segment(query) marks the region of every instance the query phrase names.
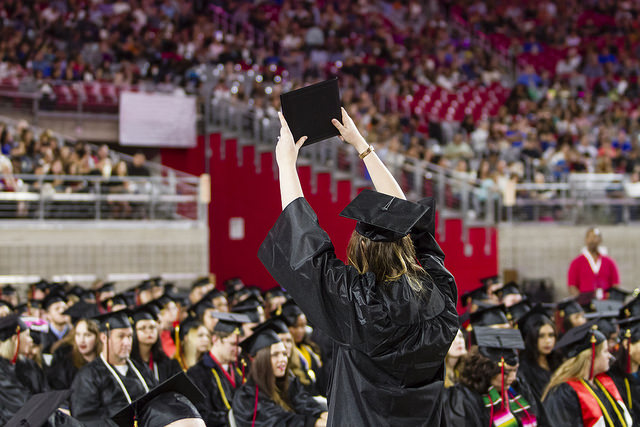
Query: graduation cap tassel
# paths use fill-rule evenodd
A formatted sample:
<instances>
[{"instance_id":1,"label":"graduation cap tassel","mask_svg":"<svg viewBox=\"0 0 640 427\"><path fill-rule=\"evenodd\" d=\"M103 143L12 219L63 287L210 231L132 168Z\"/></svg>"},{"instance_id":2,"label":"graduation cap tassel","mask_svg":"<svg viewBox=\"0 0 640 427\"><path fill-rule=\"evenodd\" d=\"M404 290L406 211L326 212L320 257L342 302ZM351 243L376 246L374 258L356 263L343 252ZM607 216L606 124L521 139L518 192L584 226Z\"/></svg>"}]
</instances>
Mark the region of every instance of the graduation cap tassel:
<instances>
[{"instance_id":1,"label":"graduation cap tassel","mask_svg":"<svg viewBox=\"0 0 640 427\"><path fill-rule=\"evenodd\" d=\"M179 335L180 327L181 326L177 325L175 327L175 332L176 358L184 372L185 371L186 371L183 361L181 353L181 346L180 339Z\"/></svg>"},{"instance_id":2,"label":"graduation cap tassel","mask_svg":"<svg viewBox=\"0 0 640 427\"><path fill-rule=\"evenodd\" d=\"M630 341L631 335L631 330L627 329L625 334L625 338L627 338L627 347L625 348L626 354L626 372L627 374L631 374L631 359L630 355L631 349L630 350L631 343L631 339Z\"/></svg>"},{"instance_id":3,"label":"graduation cap tassel","mask_svg":"<svg viewBox=\"0 0 640 427\"><path fill-rule=\"evenodd\" d=\"M257 414L258 399L259 391L257 383L256 385L255 392L256 390L255 397L254 410L252 422L252 427L255 427L255 422Z\"/></svg>"},{"instance_id":4,"label":"graduation cap tassel","mask_svg":"<svg viewBox=\"0 0 640 427\"><path fill-rule=\"evenodd\" d=\"M594 333L592 331L591 338L591 350L592 348L591 360L589 378L590 382L593 378L595 357L595 348L596 338Z\"/></svg>"},{"instance_id":5,"label":"graduation cap tassel","mask_svg":"<svg viewBox=\"0 0 640 427\"><path fill-rule=\"evenodd\" d=\"M110 355L109 352L110 331L110 326L109 322L106 322L105 327L106 325L107 332L106 336L107 336L106 342L107 358L107 363L110 363L109 360Z\"/></svg>"},{"instance_id":6,"label":"graduation cap tassel","mask_svg":"<svg viewBox=\"0 0 640 427\"><path fill-rule=\"evenodd\" d=\"M19 353L20 343L20 335L21 331L20 326L17 326L16 329L17 340L15 352L13 357L11 363L15 365L16 364Z\"/></svg>"},{"instance_id":7,"label":"graduation cap tassel","mask_svg":"<svg viewBox=\"0 0 640 427\"><path fill-rule=\"evenodd\" d=\"M504 383L504 357L501 357L500 365L501 371L501 396L502 400L501 405L501 409L504 409L505 400Z\"/></svg>"}]
</instances>

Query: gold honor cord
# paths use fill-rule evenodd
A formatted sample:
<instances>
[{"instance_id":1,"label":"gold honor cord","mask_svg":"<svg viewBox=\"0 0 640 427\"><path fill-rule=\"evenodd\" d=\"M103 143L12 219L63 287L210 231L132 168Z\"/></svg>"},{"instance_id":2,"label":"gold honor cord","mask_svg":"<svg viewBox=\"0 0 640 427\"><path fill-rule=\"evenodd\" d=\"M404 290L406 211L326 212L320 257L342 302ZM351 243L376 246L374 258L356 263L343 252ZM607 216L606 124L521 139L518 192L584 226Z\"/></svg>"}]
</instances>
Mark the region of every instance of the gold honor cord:
<instances>
[{"instance_id":1,"label":"gold honor cord","mask_svg":"<svg viewBox=\"0 0 640 427\"><path fill-rule=\"evenodd\" d=\"M120 387L124 394L129 404L132 402L131 398L126 388L122 382L120 378L114 370L112 366L107 362L101 353L100 357L103 362ZM144 379L140 373L135 367L129 359L127 359L127 362L141 382L145 390L145 394L149 392L149 389Z\"/></svg>"},{"instance_id":2,"label":"gold honor cord","mask_svg":"<svg viewBox=\"0 0 640 427\"><path fill-rule=\"evenodd\" d=\"M612 420L609 415L600 399L599 399L595 393L587 384L583 379L580 379L580 382L596 400L600 408L603 415L607 421L608 425L612 427L614 427Z\"/></svg>"},{"instance_id":3,"label":"gold honor cord","mask_svg":"<svg viewBox=\"0 0 640 427\"><path fill-rule=\"evenodd\" d=\"M627 378L624 379L625 383L625 387L629 403L629 410L632 410L632 400L630 391L630 387L629 382Z\"/></svg>"},{"instance_id":4,"label":"gold honor cord","mask_svg":"<svg viewBox=\"0 0 640 427\"><path fill-rule=\"evenodd\" d=\"M626 421L619 411L618 407L618 403L613 399L609 393L598 379L596 379L595 382L604 393L607 398L612 406L621 423L623 427L627 427Z\"/></svg>"},{"instance_id":5,"label":"gold honor cord","mask_svg":"<svg viewBox=\"0 0 640 427\"><path fill-rule=\"evenodd\" d=\"M211 371L213 374L216 380L217 385L220 391L223 402L224 403L227 410L228 410L232 409L227 399L223 388L221 382L221 380L217 372L212 367Z\"/></svg>"}]
</instances>

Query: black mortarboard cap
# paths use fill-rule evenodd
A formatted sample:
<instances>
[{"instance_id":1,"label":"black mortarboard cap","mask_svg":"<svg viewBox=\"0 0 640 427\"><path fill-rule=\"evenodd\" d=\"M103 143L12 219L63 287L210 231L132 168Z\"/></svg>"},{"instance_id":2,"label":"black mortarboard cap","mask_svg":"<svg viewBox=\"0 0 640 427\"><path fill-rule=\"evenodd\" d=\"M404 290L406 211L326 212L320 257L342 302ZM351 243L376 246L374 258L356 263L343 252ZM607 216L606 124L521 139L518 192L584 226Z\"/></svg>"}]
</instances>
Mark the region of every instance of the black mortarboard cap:
<instances>
[{"instance_id":1,"label":"black mortarboard cap","mask_svg":"<svg viewBox=\"0 0 640 427\"><path fill-rule=\"evenodd\" d=\"M60 302L67 302L67 299L64 294L55 292L57 293L51 293L46 296L43 300L42 305L43 309L48 310L49 307L55 303Z\"/></svg>"},{"instance_id":2,"label":"black mortarboard cap","mask_svg":"<svg viewBox=\"0 0 640 427\"><path fill-rule=\"evenodd\" d=\"M43 291L47 290L50 286L49 282L43 279L41 279L41 280L31 285L35 288L39 290Z\"/></svg>"},{"instance_id":3,"label":"black mortarboard cap","mask_svg":"<svg viewBox=\"0 0 640 427\"><path fill-rule=\"evenodd\" d=\"M10 296L15 294L16 292L16 288L9 284L8 284L4 286L3 286L0 293L5 296Z\"/></svg>"},{"instance_id":4,"label":"black mortarboard cap","mask_svg":"<svg viewBox=\"0 0 640 427\"><path fill-rule=\"evenodd\" d=\"M517 320L527 313L532 307L531 303L526 297L519 302L511 306L506 308L507 316L508 320L511 320L517 322Z\"/></svg>"},{"instance_id":5,"label":"black mortarboard cap","mask_svg":"<svg viewBox=\"0 0 640 427\"><path fill-rule=\"evenodd\" d=\"M517 324L518 328L525 336L531 332L533 325L537 324L540 320L544 319L553 324L553 323L547 311L543 305L538 303L531 307L531 309L517 319Z\"/></svg>"},{"instance_id":6,"label":"black mortarboard cap","mask_svg":"<svg viewBox=\"0 0 640 427\"><path fill-rule=\"evenodd\" d=\"M198 318L190 315L182 321L179 325L179 329L178 334L181 342L185 337L191 329L197 328L203 324ZM172 336L175 340L175 330Z\"/></svg>"},{"instance_id":7,"label":"black mortarboard cap","mask_svg":"<svg viewBox=\"0 0 640 427\"><path fill-rule=\"evenodd\" d=\"M214 289L210 291L202 298L210 301L216 298L222 297L226 297L226 295L221 291L217 289Z\"/></svg>"},{"instance_id":8,"label":"black mortarboard cap","mask_svg":"<svg viewBox=\"0 0 640 427\"><path fill-rule=\"evenodd\" d=\"M489 276L481 278L480 277L480 282L485 286L489 286L495 284L500 283L501 280L499 275L491 275L493 276Z\"/></svg>"},{"instance_id":9,"label":"black mortarboard cap","mask_svg":"<svg viewBox=\"0 0 640 427\"><path fill-rule=\"evenodd\" d=\"M6 316L0 318L0 341L4 341L15 335L19 331L17 330L23 331L29 329L19 316L17 313L13 313Z\"/></svg>"},{"instance_id":10,"label":"black mortarboard cap","mask_svg":"<svg viewBox=\"0 0 640 427\"><path fill-rule=\"evenodd\" d=\"M618 313L617 311L611 311L607 312L599 312L589 313L585 314L585 318L588 320L594 319L599 331L603 333L608 339L615 333L617 332L617 323L616 321Z\"/></svg>"},{"instance_id":11,"label":"black mortarboard cap","mask_svg":"<svg viewBox=\"0 0 640 427\"><path fill-rule=\"evenodd\" d=\"M110 311L111 310L113 306L119 305L123 305L128 308L128 300L124 295L118 294L101 302L101 306L106 310Z\"/></svg>"},{"instance_id":12,"label":"black mortarboard cap","mask_svg":"<svg viewBox=\"0 0 640 427\"><path fill-rule=\"evenodd\" d=\"M237 277L236 277L228 279L223 282L225 290L228 294L232 294L240 289L244 288L245 285L241 278Z\"/></svg>"},{"instance_id":13,"label":"black mortarboard cap","mask_svg":"<svg viewBox=\"0 0 640 427\"><path fill-rule=\"evenodd\" d=\"M131 327L131 320L129 315L130 313L128 309L124 309L118 311L102 314L93 318L98 323L99 327L102 332L106 332L107 330L111 330Z\"/></svg>"},{"instance_id":14,"label":"black mortarboard cap","mask_svg":"<svg viewBox=\"0 0 640 427\"><path fill-rule=\"evenodd\" d=\"M259 333L265 330L273 330L276 334L280 334L289 333L289 330L287 324L284 319L280 316L275 316L277 317L272 317L263 323L258 325L253 328L253 333Z\"/></svg>"},{"instance_id":15,"label":"black mortarboard cap","mask_svg":"<svg viewBox=\"0 0 640 427\"><path fill-rule=\"evenodd\" d=\"M145 320L157 320L157 308L153 303L149 303L144 305L137 307L132 311L130 316L133 321L134 326L138 321Z\"/></svg>"},{"instance_id":16,"label":"black mortarboard cap","mask_svg":"<svg viewBox=\"0 0 640 427\"><path fill-rule=\"evenodd\" d=\"M192 290L198 287L200 287L208 285L210 282L209 278L208 277L204 277L194 281L191 286L191 288Z\"/></svg>"},{"instance_id":17,"label":"black mortarboard cap","mask_svg":"<svg viewBox=\"0 0 640 427\"><path fill-rule=\"evenodd\" d=\"M250 318L252 322L260 322L260 313L258 309L262 306L261 302L253 296L251 296L248 298L239 305L233 307L232 312L237 313L245 314Z\"/></svg>"},{"instance_id":18,"label":"black mortarboard cap","mask_svg":"<svg viewBox=\"0 0 640 427\"><path fill-rule=\"evenodd\" d=\"M583 308L576 300L576 298L570 298L560 301L557 305L557 310L560 317L563 318L575 313L584 312Z\"/></svg>"},{"instance_id":19,"label":"black mortarboard cap","mask_svg":"<svg viewBox=\"0 0 640 427\"><path fill-rule=\"evenodd\" d=\"M134 425L134 420L137 418L139 425L143 427L154 425L166 425L181 419L192 418L201 418L193 405L198 404L204 400L203 394L193 383L184 372L179 372L128 405L111 418L119 427L128 427ZM159 401L155 399L168 392L174 401L175 392L187 398L192 405L186 405L186 407L181 407L184 405L171 405L169 409L165 404L165 399ZM152 414L155 417L162 417L163 421L155 418L155 421L151 421L148 416ZM158 406L151 411L147 406L152 405Z\"/></svg>"},{"instance_id":20,"label":"black mortarboard cap","mask_svg":"<svg viewBox=\"0 0 640 427\"><path fill-rule=\"evenodd\" d=\"M153 281L149 279L143 281L136 286L136 289L139 291L143 291L148 290L154 287L154 281Z\"/></svg>"},{"instance_id":21,"label":"black mortarboard cap","mask_svg":"<svg viewBox=\"0 0 640 427\"><path fill-rule=\"evenodd\" d=\"M615 301L619 301L623 303L628 295L632 294L632 292L622 289L618 287L611 287L611 288L605 291L605 295L606 299Z\"/></svg>"},{"instance_id":22,"label":"black mortarboard cap","mask_svg":"<svg viewBox=\"0 0 640 427\"><path fill-rule=\"evenodd\" d=\"M285 93L280 96L282 112L296 142L303 136L309 137L304 145L312 144L341 134L332 123L332 119L342 120L340 97L337 77L328 80Z\"/></svg>"},{"instance_id":23,"label":"black mortarboard cap","mask_svg":"<svg viewBox=\"0 0 640 427\"><path fill-rule=\"evenodd\" d=\"M242 323L253 323L250 317L246 315L235 313L215 312L212 317L219 319L214 328L214 331L226 333L232 333L236 332L243 336Z\"/></svg>"},{"instance_id":24,"label":"black mortarboard cap","mask_svg":"<svg viewBox=\"0 0 640 427\"><path fill-rule=\"evenodd\" d=\"M240 343L242 350L252 356L255 356L257 352L263 348L270 346L281 341L277 334L271 329L267 329L258 333L254 333Z\"/></svg>"},{"instance_id":25,"label":"black mortarboard cap","mask_svg":"<svg viewBox=\"0 0 640 427\"><path fill-rule=\"evenodd\" d=\"M420 203L415 203L382 193L366 189L359 193L349 205L341 212L339 216L357 220L356 230L359 234L372 240L389 242L396 241L409 234L414 225L425 215L435 213L430 211L433 205L426 199Z\"/></svg>"},{"instance_id":26,"label":"black mortarboard cap","mask_svg":"<svg viewBox=\"0 0 640 427\"><path fill-rule=\"evenodd\" d=\"M301 309L293 300L290 300L281 306L281 315L282 319L286 322L287 326L294 326L297 322L298 317L304 312Z\"/></svg>"},{"instance_id":27,"label":"black mortarboard cap","mask_svg":"<svg viewBox=\"0 0 640 427\"><path fill-rule=\"evenodd\" d=\"M169 303L174 302L175 302L175 297L169 294L164 294L151 302L160 310L165 308Z\"/></svg>"},{"instance_id":28,"label":"black mortarboard cap","mask_svg":"<svg viewBox=\"0 0 640 427\"><path fill-rule=\"evenodd\" d=\"M477 345L481 354L495 362L500 362L503 357L507 364L514 366L518 364L518 359L517 350L523 350L525 347L520 331L516 329L506 328L492 328L483 326L474 328L474 333Z\"/></svg>"},{"instance_id":29,"label":"black mortarboard cap","mask_svg":"<svg viewBox=\"0 0 640 427\"><path fill-rule=\"evenodd\" d=\"M286 297L286 295L284 291L279 287L274 287L264 292L263 297L264 295L264 299L268 299L283 296L281 297Z\"/></svg>"},{"instance_id":30,"label":"black mortarboard cap","mask_svg":"<svg viewBox=\"0 0 640 427\"><path fill-rule=\"evenodd\" d=\"M494 292L498 298L502 298L507 295L512 294L521 294L519 286L517 283L512 281L506 284Z\"/></svg>"},{"instance_id":31,"label":"black mortarboard cap","mask_svg":"<svg viewBox=\"0 0 640 427\"><path fill-rule=\"evenodd\" d=\"M554 350L560 350L568 359L576 356L583 351L591 348L592 345L591 340L592 335L595 339L595 345L603 342L606 338L602 333L597 330L596 320L592 320L584 324L570 329L557 341Z\"/></svg>"},{"instance_id":32,"label":"black mortarboard cap","mask_svg":"<svg viewBox=\"0 0 640 427\"><path fill-rule=\"evenodd\" d=\"M83 318L93 318L100 314L96 305L97 304L89 303L83 300L79 300L79 301L71 306L65 310L64 314L70 316L73 324L79 320Z\"/></svg>"},{"instance_id":33,"label":"black mortarboard cap","mask_svg":"<svg viewBox=\"0 0 640 427\"><path fill-rule=\"evenodd\" d=\"M68 292L69 295L73 295L79 298L81 298L86 294L87 290L81 286L79 285L74 285Z\"/></svg>"},{"instance_id":34,"label":"black mortarboard cap","mask_svg":"<svg viewBox=\"0 0 640 427\"><path fill-rule=\"evenodd\" d=\"M474 301L483 301L489 298L486 292L486 286L483 285L473 290L463 293L460 298L461 303L464 308L469 305Z\"/></svg>"},{"instance_id":35,"label":"black mortarboard cap","mask_svg":"<svg viewBox=\"0 0 640 427\"><path fill-rule=\"evenodd\" d=\"M479 326L490 326L495 325L508 324L508 320L506 314L504 305L500 304L482 308L470 314L470 322L474 329Z\"/></svg>"},{"instance_id":36,"label":"black mortarboard cap","mask_svg":"<svg viewBox=\"0 0 640 427\"><path fill-rule=\"evenodd\" d=\"M191 316L196 317L200 317L209 309L215 309L214 305L212 304L211 300L205 299L203 298L198 302L189 307L187 311Z\"/></svg>"},{"instance_id":37,"label":"black mortarboard cap","mask_svg":"<svg viewBox=\"0 0 640 427\"><path fill-rule=\"evenodd\" d=\"M69 397L71 390L62 390L58 391L51 391L32 395L29 399L13 416L4 427L40 427L46 424L49 418Z\"/></svg>"},{"instance_id":38,"label":"black mortarboard cap","mask_svg":"<svg viewBox=\"0 0 640 427\"><path fill-rule=\"evenodd\" d=\"M593 299L590 304L590 309L595 312L603 313L608 312L614 312L618 313L621 308L624 305L622 301L616 300L601 300Z\"/></svg>"},{"instance_id":39,"label":"black mortarboard cap","mask_svg":"<svg viewBox=\"0 0 640 427\"><path fill-rule=\"evenodd\" d=\"M33 308L39 309L43 307L43 300L39 299L33 299L29 301L28 305Z\"/></svg>"},{"instance_id":40,"label":"black mortarboard cap","mask_svg":"<svg viewBox=\"0 0 640 427\"><path fill-rule=\"evenodd\" d=\"M115 282L105 282L95 291L99 293L106 292L115 292Z\"/></svg>"},{"instance_id":41,"label":"black mortarboard cap","mask_svg":"<svg viewBox=\"0 0 640 427\"><path fill-rule=\"evenodd\" d=\"M640 341L640 317L630 317L632 318L625 319L618 321L618 325L620 329L620 339L630 339L631 343L636 343L634 342Z\"/></svg>"}]
</instances>

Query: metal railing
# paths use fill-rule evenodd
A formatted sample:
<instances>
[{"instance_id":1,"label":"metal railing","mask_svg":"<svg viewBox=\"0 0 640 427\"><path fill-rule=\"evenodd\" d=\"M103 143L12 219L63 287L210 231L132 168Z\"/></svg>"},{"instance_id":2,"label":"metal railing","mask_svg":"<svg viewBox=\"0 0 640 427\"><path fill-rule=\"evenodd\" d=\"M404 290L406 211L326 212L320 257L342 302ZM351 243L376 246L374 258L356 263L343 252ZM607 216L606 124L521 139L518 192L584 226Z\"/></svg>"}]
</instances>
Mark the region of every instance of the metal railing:
<instances>
[{"instance_id":1,"label":"metal railing","mask_svg":"<svg viewBox=\"0 0 640 427\"><path fill-rule=\"evenodd\" d=\"M48 221L55 220L89 220L93 221L114 220L184 221L200 226L206 224L207 212L207 203L200 200L200 179L196 177L180 177L173 174L167 176L110 178L92 175L87 176L67 175L14 175L19 184L17 191L0 192L0 219Z\"/></svg>"}]
</instances>

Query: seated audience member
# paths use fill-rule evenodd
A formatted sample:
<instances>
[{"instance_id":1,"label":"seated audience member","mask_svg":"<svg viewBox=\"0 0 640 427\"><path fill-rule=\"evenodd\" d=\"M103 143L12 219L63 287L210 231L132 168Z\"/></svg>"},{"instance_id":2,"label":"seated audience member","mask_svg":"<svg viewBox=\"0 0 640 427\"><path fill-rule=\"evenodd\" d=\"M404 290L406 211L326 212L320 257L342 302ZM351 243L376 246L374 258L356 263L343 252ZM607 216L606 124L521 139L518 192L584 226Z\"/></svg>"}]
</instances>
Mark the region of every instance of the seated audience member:
<instances>
[{"instance_id":1,"label":"seated audience member","mask_svg":"<svg viewBox=\"0 0 640 427\"><path fill-rule=\"evenodd\" d=\"M184 372L195 365L205 353L209 351L211 343L211 334L207 328L196 318L188 317L180 323L175 332L176 348L174 357L179 363Z\"/></svg>"},{"instance_id":2,"label":"seated audience member","mask_svg":"<svg viewBox=\"0 0 640 427\"><path fill-rule=\"evenodd\" d=\"M233 397L236 391L245 381L243 369L237 365L239 336L242 332L242 323L249 320L245 316L228 313L215 313L218 319L211 337L211 347L194 366L187 371L189 377L203 393L205 397L201 403L196 405L208 427L215 426L226 426Z\"/></svg>"},{"instance_id":3,"label":"seated audience member","mask_svg":"<svg viewBox=\"0 0 640 427\"><path fill-rule=\"evenodd\" d=\"M562 351L566 359L556 370L542 396L544 406L547 412L553 419L553 425L557 427L607 425L619 427L632 425L631 416L615 384L607 374L611 357L605 336L594 328L595 321L591 321L568 331L557 343L556 348Z\"/></svg>"},{"instance_id":4,"label":"seated audience member","mask_svg":"<svg viewBox=\"0 0 640 427\"><path fill-rule=\"evenodd\" d=\"M541 305L536 305L533 309L518 320L518 327L522 334L525 344L525 350L520 353L520 364L517 377L523 379L525 383L529 385L532 393L537 400L541 401L542 395L554 371L561 364L561 355L553 350L556 344L557 336L554 323L547 315Z\"/></svg>"},{"instance_id":5,"label":"seated audience member","mask_svg":"<svg viewBox=\"0 0 640 427\"><path fill-rule=\"evenodd\" d=\"M463 358L467 353L464 336L460 328L453 341L445 358L445 387L450 387L458 383L461 369L463 364Z\"/></svg>"},{"instance_id":6,"label":"seated audience member","mask_svg":"<svg viewBox=\"0 0 640 427\"><path fill-rule=\"evenodd\" d=\"M134 333L132 343L131 359L142 365L148 366L153 376L157 382L162 382L182 371L181 367L177 361L168 357L163 350L159 339L158 326L155 310L151 304L137 308L132 316Z\"/></svg>"},{"instance_id":7,"label":"seated audience member","mask_svg":"<svg viewBox=\"0 0 640 427\"><path fill-rule=\"evenodd\" d=\"M497 426L508 425L535 426L542 417L541 411L526 384L516 380L519 361L517 351L525 348L519 331L514 329L475 327L474 334L478 345L471 348L465 358L459 382L456 386L447 389L445 403L445 418L450 426Z\"/></svg>"},{"instance_id":8,"label":"seated audience member","mask_svg":"<svg viewBox=\"0 0 640 427\"><path fill-rule=\"evenodd\" d=\"M265 307L265 312L269 317L273 314L280 314L282 305L287 302L287 297L283 290L278 287L276 287L269 290L264 293Z\"/></svg>"},{"instance_id":9,"label":"seated audience member","mask_svg":"<svg viewBox=\"0 0 640 427\"><path fill-rule=\"evenodd\" d=\"M49 324L49 332L43 337L42 348L42 352L45 353L50 354L52 345L66 336L71 329L70 320L69 316L64 314L67 308L67 299L62 293L53 293L46 296L42 303L45 313L45 317Z\"/></svg>"},{"instance_id":10,"label":"seated audience member","mask_svg":"<svg viewBox=\"0 0 640 427\"><path fill-rule=\"evenodd\" d=\"M241 344L243 350L253 358L247 382L237 390L233 399L232 407L237 427L263 427L280 425L293 426L311 426L320 427L326 425L327 413L323 407L309 394L297 386L297 381L291 381L291 377L287 375L287 363L286 348L275 333L271 330L266 330L248 337Z\"/></svg>"},{"instance_id":11,"label":"seated audience member","mask_svg":"<svg viewBox=\"0 0 640 427\"><path fill-rule=\"evenodd\" d=\"M46 370L47 376L49 383L53 389L60 390L69 389L77 373L82 367L91 362L102 352L102 345L99 339L99 329L95 321L88 319L81 319L76 322L75 326L67 336L52 347L53 355L51 364Z\"/></svg>"},{"instance_id":12,"label":"seated audience member","mask_svg":"<svg viewBox=\"0 0 640 427\"><path fill-rule=\"evenodd\" d=\"M638 375L640 363L640 317L635 317L619 322L622 340L613 365L609 371L609 375L614 382L621 395L623 401L631 413L634 425L640 424L640 379Z\"/></svg>"},{"instance_id":13,"label":"seated audience member","mask_svg":"<svg viewBox=\"0 0 640 427\"><path fill-rule=\"evenodd\" d=\"M586 323L585 313L583 308L578 303L575 299L571 298L566 300L565 300L558 303L556 309L556 314L558 321L558 326L562 334L575 327L582 325Z\"/></svg>"}]
</instances>

